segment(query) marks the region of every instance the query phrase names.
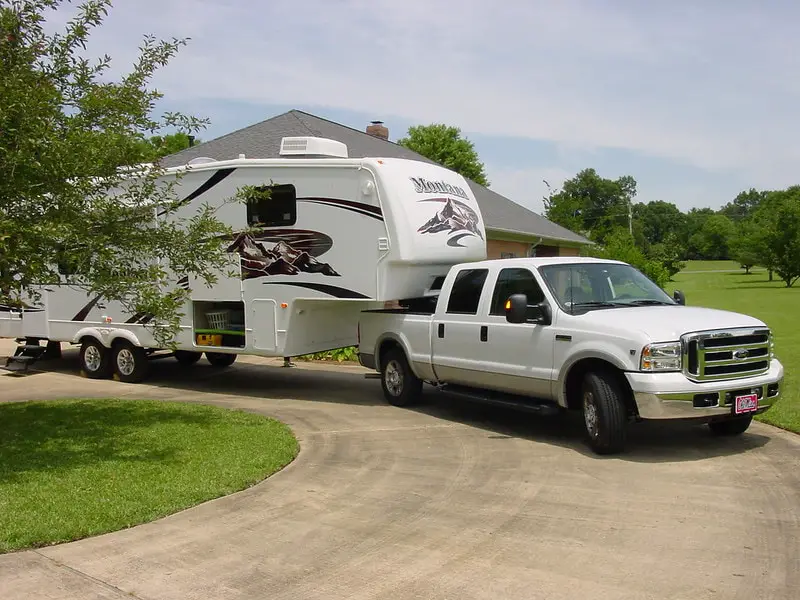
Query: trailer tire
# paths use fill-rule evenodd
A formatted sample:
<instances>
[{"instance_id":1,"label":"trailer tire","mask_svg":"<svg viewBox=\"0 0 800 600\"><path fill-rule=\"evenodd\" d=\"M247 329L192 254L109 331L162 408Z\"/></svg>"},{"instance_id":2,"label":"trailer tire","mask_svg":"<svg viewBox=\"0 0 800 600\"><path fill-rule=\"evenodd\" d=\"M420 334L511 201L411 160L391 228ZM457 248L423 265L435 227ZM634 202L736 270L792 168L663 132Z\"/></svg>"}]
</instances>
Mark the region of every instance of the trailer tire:
<instances>
[{"instance_id":1,"label":"trailer tire","mask_svg":"<svg viewBox=\"0 0 800 600\"><path fill-rule=\"evenodd\" d=\"M627 430L627 416L626 405L622 390L616 377L607 371L589 371L584 377L581 392L585 434L590 448L597 454L615 454L623 451L625 447Z\"/></svg>"},{"instance_id":2,"label":"trailer tire","mask_svg":"<svg viewBox=\"0 0 800 600\"><path fill-rule=\"evenodd\" d=\"M202 356L202 352L198 352L181 350L176 350L174 353L174 357L181 366L190 366L194 364L199 361Z\"/></svg>"},{"instance_id":3,"label":"trailer tire","mask_svg":"<svg viewBox=\"0 0 800 600\"><path fill-rule=\"evenodd\" d=\"M232 365L236 361L237 355L235 354L223 353L205 352L206 358L211 365L215 367L227 367Z\"/></svg>"},{"instance_id":4,"label":"trailer tire","mask_svg":"<svg viewBox=\"0 0 800 600\"><path fill-rule=\"evenodd\" d=\"M708 425L710 429L714 434L722 436L733 436L743 434L749 427L753 419L752 415L742 417L735 417L717 421L710 421Z\"/></svg>"},{"instance_id":5,"label":"trailer tire","mask_svg":"<svg viewBox=\"0 0 800 600\"><path fill-rule=\"evenodd\" d=\"M411 370L404 351L396 347L389 350L381 360L381 382L384 395L388 403L394 406L403 407L412 406L418 402L422 393L422 380L416 377Z\"/></svg>"},{"instance_id":6,"label":"trailer tire","mask_svg":"<svg viewBox=\"0 0 800 600\"><path fill-rule=\"evenodd\" d=\"M114 343L112 351L112 359L115 375L120 381L128 383L138 383L145 379L149 371L149 362L147 354L143 348L135 345L129 341L124 339L120 339Z\"/></svg>"},{"instance_id":7,"label":"trailer tire","mask_svg":"<svg viewBox=\"0 0 800 600\"><path fill-rule=\"evenodd\" d=\"M113 369L109 350L102 345L99 341L94 338L88 337L83 340L81 345L79 357L81 371L86 377L94 379L103 379L111 377Z\"/></svg>"}]
</instances>

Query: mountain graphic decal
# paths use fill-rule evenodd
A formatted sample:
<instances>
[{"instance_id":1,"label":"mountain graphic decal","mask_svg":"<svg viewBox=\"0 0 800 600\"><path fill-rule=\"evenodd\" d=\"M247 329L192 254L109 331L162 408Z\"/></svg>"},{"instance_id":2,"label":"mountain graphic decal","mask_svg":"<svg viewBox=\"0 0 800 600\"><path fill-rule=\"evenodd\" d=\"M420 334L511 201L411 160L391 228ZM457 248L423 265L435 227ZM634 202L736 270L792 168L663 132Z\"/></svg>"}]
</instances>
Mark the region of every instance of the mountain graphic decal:
<instances>
[{"instance_id":1,"label":"mountain graphic decal","mask_svg":"<svg viewBox=\"0 0 800 600\"><path fill-rule=\"evenodd\" d=\"M474 235L484 239L479 226L479 218L476 212L465 203L451 198L433 198L419 201L423 202L437 202L445 204L435 215L419 228L418 232L422 234L444 232L452 233L463 232L458 236L454 236L455 242L466 235Z\"/></svg>"},{"instance_id":2,"label":"mountain graphic decal","mask_svg":"<svg viewBox=\"0 0 800 600\"><path fill-rule=\"evenodd\" d=\"M296 275L302 273L316 273L328 276L341 276L328 263L324 263L316 259L304 246L308 245L301 242L296 246L285 239L275 239L280 237L273 232L267 243L273 243L269 248L252 234L240 233L228 248L228 252L236 251L241 256L242 275L243 279L277 275ZM292 232L288 237L296 236L298 232ZM300 232L306 234L315 232Z\"/></svg>"}]
</instances>

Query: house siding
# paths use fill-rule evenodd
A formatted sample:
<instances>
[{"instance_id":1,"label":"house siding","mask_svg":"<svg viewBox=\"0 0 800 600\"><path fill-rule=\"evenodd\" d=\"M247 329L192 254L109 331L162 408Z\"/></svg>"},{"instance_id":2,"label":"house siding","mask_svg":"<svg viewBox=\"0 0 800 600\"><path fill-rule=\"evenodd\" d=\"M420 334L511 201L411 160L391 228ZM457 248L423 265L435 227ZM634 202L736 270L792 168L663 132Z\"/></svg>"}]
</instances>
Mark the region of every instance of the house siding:
<instances>
[{"instance_id":1,"label":"house siding","mask_svg":"<svg viewBox=\"0 0 800 600\"><path fill-rule=\"evenodd\" d=\"M487 258L491 259L521 257L528 257L529 251L531 244L528 243L493 239L487 239Z\"/></svg>"}]
</instances>

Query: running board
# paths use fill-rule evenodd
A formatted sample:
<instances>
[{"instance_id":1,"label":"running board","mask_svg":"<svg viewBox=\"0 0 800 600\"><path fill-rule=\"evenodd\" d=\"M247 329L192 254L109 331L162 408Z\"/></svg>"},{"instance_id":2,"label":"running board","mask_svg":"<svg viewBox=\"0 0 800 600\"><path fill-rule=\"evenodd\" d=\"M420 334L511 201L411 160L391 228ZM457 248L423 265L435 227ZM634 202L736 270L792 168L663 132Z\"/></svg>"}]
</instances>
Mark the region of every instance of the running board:
<instances>
[{"instance_id":1,"label":"running board","mask_svg":"<svg viewBox=\"0 0 800 600\"><path fill-rule=\"evenodd\" d=\"M520 395L493 391L452 384L442 384L436 388L443 393L471 401L544 415L555 415L561 412L562 408L554 402Z\"/></svg>"}]
</instances>

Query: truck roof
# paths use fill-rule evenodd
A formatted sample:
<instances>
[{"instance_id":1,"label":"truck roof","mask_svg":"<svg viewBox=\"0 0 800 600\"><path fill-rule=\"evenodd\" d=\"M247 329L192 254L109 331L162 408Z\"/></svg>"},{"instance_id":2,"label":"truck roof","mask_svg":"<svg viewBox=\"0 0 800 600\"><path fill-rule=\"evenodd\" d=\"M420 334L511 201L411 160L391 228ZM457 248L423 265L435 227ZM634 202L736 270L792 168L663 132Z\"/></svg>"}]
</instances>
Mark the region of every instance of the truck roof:
<instances>
[{"instance_id":1,"label":"truck roof","mask_svg":"<svg viewBox=\"0 0 800 600\"><path fill-rule=\"evenodd\" d=\"M458 268L468 267L473 268L477 267L510 266L522 266L537 267L546 265L561 264L613 263L614 264L627 264L621 261L591 257L569 256L561 256L557 257L526 257L495 259L490 259L467 263L462 263L455 266Z\"/></svg>"}]
</instances>

